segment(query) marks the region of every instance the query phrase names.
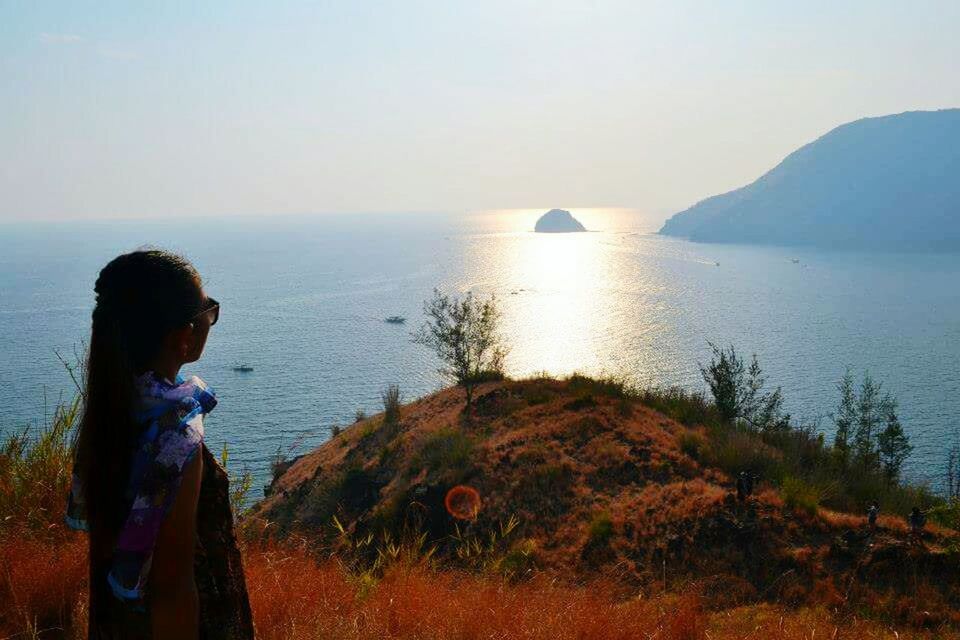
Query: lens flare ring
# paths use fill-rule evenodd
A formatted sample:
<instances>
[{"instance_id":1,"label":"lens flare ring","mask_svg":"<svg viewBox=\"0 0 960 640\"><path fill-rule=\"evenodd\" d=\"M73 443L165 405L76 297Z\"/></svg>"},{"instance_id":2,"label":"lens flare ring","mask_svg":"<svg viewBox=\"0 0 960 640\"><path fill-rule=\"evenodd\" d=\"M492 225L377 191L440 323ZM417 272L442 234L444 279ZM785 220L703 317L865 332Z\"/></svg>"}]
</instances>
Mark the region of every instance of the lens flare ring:
<instances>
[{"instance_id":1,"label":"lens flare ring","mask_svg":"<svg viewBox=\"0 0 960 640\"><path fill-rule=\"evenodd\" d=\"M479 494L474 488L464 485L457 485L449 490L446 495L444 502L447 512L453 517L462 520L474 520L477 516L481 507L481 499Z\"/></svg>"}]
</instances>

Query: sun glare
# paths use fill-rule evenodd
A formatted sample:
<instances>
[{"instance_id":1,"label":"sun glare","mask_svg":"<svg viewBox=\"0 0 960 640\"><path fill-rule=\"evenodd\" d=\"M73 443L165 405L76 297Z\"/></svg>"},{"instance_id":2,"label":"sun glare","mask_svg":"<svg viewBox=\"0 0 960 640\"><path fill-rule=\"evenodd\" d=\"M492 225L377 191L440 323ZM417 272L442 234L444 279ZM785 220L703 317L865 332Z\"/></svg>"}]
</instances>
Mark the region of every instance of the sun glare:
<instances>
[{"instance_id":1,"label":"sun glare","mask_svg":"<svg viewBox=\"0 0 960 640\"><path fill-rule=\"evenodd\" d=\"M484 233L471 244L465 259L469 264L493 267L497 272L475 270L470 275L471 281L460 283L463 288L474 288L498 295L504 314L504 333L510 336L511 348L507 366L514 375L528 375L545 370L558 375L579 371L600 371L610 363L605 345L617 331L613 322L617 314L608 289L617 288L623 277L609 233L599 232L628 227L630 219L619 210L597 209L570 209L571 213L589 230L585 233L533 233L535 222L545 209L526 209L485 212ZM484 241L485 234L497 234L498 242Z\"/></svg>"}]
</instances>

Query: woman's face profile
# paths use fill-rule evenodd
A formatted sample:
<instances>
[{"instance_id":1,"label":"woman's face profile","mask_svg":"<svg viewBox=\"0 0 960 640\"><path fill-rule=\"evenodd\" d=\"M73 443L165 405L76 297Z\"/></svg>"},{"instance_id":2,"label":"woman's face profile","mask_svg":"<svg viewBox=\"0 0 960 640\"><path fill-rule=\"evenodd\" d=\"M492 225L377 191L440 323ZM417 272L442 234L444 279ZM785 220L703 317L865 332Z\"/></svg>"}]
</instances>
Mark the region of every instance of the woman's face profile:
<instances>
[{"instance_id":1,"label":"woman's face profile","mask_svg":"<svg viewBox=\"0 0 960 640\"><path fill-rule=\"evenodd\" d=\"M189 363L197 361L202 355L211 327L216 322L214 318L219 316L219 305L215 308L210 307L211 300L203 291L204 306L206 310L198 314L189 325L190 329L185 336L183 363Z\"/></svg>"}]
</instances>

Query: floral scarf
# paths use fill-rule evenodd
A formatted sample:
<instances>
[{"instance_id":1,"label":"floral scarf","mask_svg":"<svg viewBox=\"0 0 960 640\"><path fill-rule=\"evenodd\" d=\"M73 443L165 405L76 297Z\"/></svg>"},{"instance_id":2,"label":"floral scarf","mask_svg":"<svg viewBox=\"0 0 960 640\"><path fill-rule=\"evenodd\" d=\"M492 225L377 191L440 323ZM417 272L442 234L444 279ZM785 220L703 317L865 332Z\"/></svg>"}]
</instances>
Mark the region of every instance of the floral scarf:
<instances>
[{"instance_id":1,"label":"floral scarf","mask_svg":"<svg viewBox=\"0 0 960 640\"><path fill-rule=\"evenodd\" d=\"M108 581L114 594L121 600L142 603L155 545L161 525L171 507L180 484L184 467L201 448L204 433L203 416L211 411L217 403L214 392L198 377L183 378L179 376L174 384L149 372L134 380L139 396L135 411L135 419L143 428L133 457L130 476L125 495L130 511L118 535L108 576ZM67 508L66 522L71 528L87 531L86 511L79 479L75 474Z\"/></svg>"}]
</instances>

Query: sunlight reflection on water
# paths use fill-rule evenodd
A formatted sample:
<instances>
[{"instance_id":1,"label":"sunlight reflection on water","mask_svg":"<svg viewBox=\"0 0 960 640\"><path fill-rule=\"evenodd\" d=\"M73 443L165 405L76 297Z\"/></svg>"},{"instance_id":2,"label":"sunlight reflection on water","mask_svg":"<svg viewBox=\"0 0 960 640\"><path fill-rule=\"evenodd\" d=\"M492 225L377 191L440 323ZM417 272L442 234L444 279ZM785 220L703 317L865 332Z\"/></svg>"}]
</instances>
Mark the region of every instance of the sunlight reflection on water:
<instances>
[{"instance_id":1,"label":"sunlight reflection on water","mask_svg":"<svg viewBox=\"0 0 960 640\"><path fill-rule=\"evenodd\" d=\"M511 350L508 360L509 370L516 375L530 375L544 371L559 374L579 372L623 374L625 363L621 359L623 343L631 321L641 326L631 328L637 338L633 347L644 353L644 345L655 339L665 328L660 323L643 321L649 316L637 291L651 291L663 286L657 279L657 273L631 269L623 240L637 234L623 229L638 229L635 211L620 209L573 209L572 213L589 229L586 233L539 234L530 231L543 209L490 211L484 225L494 233L476 235L464 250L464 278L456 284L462 291L470 288L499 296L504 312L504 334L510 337ZM637 369L635 356L629 367Z\"/></svg>"}]
</instances>

